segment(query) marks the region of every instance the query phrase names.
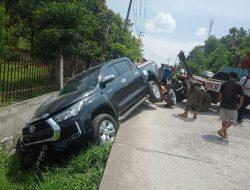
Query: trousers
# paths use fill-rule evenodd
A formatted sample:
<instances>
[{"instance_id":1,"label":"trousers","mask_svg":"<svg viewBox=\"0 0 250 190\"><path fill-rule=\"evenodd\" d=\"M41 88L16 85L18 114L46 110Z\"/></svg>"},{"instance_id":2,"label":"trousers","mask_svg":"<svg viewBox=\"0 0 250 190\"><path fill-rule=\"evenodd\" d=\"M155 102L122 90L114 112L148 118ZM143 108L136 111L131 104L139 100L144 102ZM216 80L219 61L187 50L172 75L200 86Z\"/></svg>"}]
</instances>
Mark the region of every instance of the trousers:
<instances>
[{"instance_id":1,"label":"trousers","mask_svg":"<svg viewBox=\"0 0 250 190\"><path fill-rule=\"evenodd\" d=\"M246 95L244 97L243 103L241 107L238 111L238 116L237 121L242 121L244 113L246 109L246 108L250 103L250 97Z\"/></svg>"},{"instance_id":2,"label":"trousers","mask_svg":"<svg viewBox=\"0 0 250 190\"><path fill-rule=\"evenodd\" d=\"M191 108L193 104L194 111L199 111L201 107L204 96L205 98L206 92L206 91L202 89L196 89L192 91L188 99L187 100L186 106L185 109L187 111L189 111Z\"/></svg>"}]
</instances>

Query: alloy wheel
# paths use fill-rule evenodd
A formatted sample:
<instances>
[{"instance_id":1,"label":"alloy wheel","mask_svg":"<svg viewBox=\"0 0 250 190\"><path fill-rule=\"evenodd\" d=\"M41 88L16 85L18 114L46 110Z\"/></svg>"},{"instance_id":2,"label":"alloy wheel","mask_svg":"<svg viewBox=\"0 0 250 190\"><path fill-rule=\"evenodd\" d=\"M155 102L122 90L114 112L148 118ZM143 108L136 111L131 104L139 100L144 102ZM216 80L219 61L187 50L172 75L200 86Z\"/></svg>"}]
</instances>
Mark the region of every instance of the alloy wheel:
<instances>
[{"instance_id":1,"label":"alloy wheel","mask_svg":"<svg viewBox=\"0 0 250 190\"><path fill-rule=\"evenodd\" d=\"M100 127L100 137L101 143L112 142L114 141L116 132L114 124L110 121L109 120L105 120L101 122Z\"/></svg>"}]
</instances>

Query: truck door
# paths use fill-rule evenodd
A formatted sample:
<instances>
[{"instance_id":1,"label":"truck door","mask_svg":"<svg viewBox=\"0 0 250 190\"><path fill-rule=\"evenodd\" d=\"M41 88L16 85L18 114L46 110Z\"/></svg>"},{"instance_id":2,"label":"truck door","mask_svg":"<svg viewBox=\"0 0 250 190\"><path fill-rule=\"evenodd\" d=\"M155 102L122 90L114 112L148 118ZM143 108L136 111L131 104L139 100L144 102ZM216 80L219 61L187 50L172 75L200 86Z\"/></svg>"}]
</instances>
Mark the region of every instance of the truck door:
<instances>
[{"instance_id":1,"label":"truck door","mask_svg":"<svg viewBox=\"0 0 250 190\"><path fill-rule=\"evenodd\" d=\"M119 114L121 111L119 106L123 100L124 99L123 96L124 91L123 88L126 88L126 83L121 81L123 78L119 74L113 65L104 70L103 75L103 77L110 75L113 75L117 78L111 82L107 84L106 85L104 89L105 92L108 98L111 102L114 107Z\"/></svg>"},{"instance_id":2,"label":"truck door","mask_svg":"<svg viewBox=\"0 0 250 190\"><path fill-rule=\"evenodd\" d=\"M146 84L144 79L141 73L137 68L133 62L128 61L128 63L132 69L132 72L129 73L129 78L131 81L131 88L132 94L131 92L132 100L133 100L137 101L138 99L145 95L147 88L147 84Z\"/></svg>"},{"instance_id":3,"label":"truck door","mask_svg":"<svg viewBox=\"0 0 250 190\"><path fill-rule=\"evenodd\" d=\"M119 62L114 65L120 76L119 78L121 85L124 85L123 89L121 91L121 96L122 100L118 106L119 108L122 112L123 113L129 105L129 104L133 99L134 98L132 94L133 94L134 90L133 83L132 84L133 78L133 71L129 64L126 60Z\"/></svg>"}]
</instances>

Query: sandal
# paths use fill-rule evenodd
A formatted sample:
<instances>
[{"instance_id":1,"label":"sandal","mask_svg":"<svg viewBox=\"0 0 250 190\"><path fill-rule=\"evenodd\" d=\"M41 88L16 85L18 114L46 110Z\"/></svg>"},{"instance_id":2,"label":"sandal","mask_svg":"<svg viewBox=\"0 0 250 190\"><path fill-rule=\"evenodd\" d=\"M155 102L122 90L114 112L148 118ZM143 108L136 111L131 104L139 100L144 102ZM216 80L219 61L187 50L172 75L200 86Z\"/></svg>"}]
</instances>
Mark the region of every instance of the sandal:
<instances>
[{"instance_id":1,"label":"sandal","mask_svg":"<svg viewBox=\"0 0 250 190\"><path fill-rule=\"evenodd\" d=\"M184 118L188 118L188 116L186 114L182 113L183 114L179 114L177 115Z\"/></svg>"},{"instance_id":2,"label":"sandal","mask_svg":"<svg viewBox=\"0 0 250 190\"><path fill-rule=\"evenodd\" d=\"M219 131L217 131L218 135L222 138L224 138L224 135Z\"/></svg>"}]
</instances>

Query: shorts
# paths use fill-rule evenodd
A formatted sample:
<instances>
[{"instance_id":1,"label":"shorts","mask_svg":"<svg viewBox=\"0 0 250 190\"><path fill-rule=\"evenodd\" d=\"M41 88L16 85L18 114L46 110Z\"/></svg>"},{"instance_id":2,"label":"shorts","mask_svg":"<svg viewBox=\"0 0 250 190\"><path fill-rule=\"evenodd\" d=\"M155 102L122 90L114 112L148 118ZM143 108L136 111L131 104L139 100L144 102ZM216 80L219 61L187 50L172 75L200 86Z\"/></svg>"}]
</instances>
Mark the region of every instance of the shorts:
<instances>
[{"instance_id":1,"label":"shorts","mask_svg":"<svg viewBox=\"0 0 250 190\"><path fill-rule=\"evenodd\" d=\"M235 124L237 121L238 114L237 110L233 110L222 108L220 108L220 112L219 119L220 121L224 121L228 122L230 121Z\"/></svg>"}]
</instances>

